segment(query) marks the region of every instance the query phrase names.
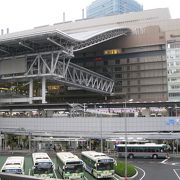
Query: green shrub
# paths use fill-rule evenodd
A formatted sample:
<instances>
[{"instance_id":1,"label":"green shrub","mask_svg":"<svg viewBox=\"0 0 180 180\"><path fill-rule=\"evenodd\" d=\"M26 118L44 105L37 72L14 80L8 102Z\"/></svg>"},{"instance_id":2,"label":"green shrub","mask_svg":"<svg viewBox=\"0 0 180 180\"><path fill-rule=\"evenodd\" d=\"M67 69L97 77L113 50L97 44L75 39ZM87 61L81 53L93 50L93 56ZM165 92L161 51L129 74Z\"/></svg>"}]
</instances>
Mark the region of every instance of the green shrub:
<instances>
[{"instance_id":1,"label":"green shrub","mask_svg":"<svg viewBox=\"0 0 180 180\"><path fill-rule=\"evenodd\" d=\"M123 177L125 176L125 163L123 162L117 162L117 166L115 168L115 173L120 176ZM130 177L134 176L136 172L135 167L133 165L129 164L127 164L127 176Z\"/></svg>"}]
</instances>

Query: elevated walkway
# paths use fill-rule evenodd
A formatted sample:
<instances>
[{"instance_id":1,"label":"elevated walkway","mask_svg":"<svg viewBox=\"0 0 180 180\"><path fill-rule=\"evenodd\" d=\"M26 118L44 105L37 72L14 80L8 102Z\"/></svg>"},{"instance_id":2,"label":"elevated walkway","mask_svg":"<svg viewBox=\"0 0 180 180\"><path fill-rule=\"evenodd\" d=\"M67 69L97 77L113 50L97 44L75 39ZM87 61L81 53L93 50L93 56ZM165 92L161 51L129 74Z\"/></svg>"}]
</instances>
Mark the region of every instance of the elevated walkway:
<instances>
[{"instance_id":1,"label":"elevated walkway","mask_svg":"<svg viewBox=\"0 0 180 180\"><path fill-rule=\"evenodd\" d=\"M94 72L82 67L81 67L69 62L74 56L74 52L82 50L101 43L118 37L127 35L131 30L127 28L122 28L118 27L109 29L99 29L95 31L77 33L73 34L67 34L58 29L54 26L46 26L48 27L34 29L26 31L15 33L7 34L0 36L0 82L26 81L29 85L29 97L20 100L27 102L28 98L29 103L33 103L34 99L33 94L33 81L37 80L42 82L42 93L41 97L36 97L43 102L41 103L46 103L46 80L53 81L65 84L68 86L72 86L103 94L111 94L113 89L114 84L113 80ZM7 102L10 100L7 99L0 102ZM13 102L19 102L18 100L14 99Z\"/></svg>"}]
</instances>

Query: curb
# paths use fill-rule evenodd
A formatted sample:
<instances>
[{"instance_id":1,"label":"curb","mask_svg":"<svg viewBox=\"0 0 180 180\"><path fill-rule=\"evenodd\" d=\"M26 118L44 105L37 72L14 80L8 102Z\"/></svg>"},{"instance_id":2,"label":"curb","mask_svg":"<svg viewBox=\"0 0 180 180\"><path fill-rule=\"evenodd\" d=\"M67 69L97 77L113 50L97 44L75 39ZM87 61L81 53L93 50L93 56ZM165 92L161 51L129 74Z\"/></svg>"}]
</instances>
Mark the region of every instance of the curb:
<instances>
[{"instance_id":1,"label":"curb","mask_svg":"<svg viewBox=\"0 0 180 180\"><path fill-rule=\"evenodd\" d=\"M134 179L138 174L138 172L136 168L136 172L134 176L130 177L128 177L129 180ZM114 176L118 179L119 179L122 180L120 179L124 180L125 177L120 176L116 174Z\"/></svg>"}]
</instances>

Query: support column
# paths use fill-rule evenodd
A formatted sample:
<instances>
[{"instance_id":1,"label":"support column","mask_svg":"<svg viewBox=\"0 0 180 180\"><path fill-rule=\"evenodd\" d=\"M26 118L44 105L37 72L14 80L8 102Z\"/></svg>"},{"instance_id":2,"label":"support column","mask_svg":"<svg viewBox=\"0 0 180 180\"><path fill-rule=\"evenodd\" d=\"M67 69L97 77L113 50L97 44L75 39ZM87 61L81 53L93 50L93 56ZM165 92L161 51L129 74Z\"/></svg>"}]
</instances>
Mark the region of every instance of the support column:
<instances>
[{"instance_id":1,"label":"support column","mask_svg":"<svg viewBox=\"0 0 180 180\"><path fill-rule=\"evenodd\" d=\"M42 79L42 103L47 103L46 100L46 78L44 76Z\"/></svg>"},{"instance_id":2,"label":"support column","mask_svg":"<svg viewBox=\"0 0 180 180\"><path fill-rule=\"evenodd\" d=\"M0 132L0 150L2 150L2 141L3 137L2 139L2 134Z\"/></svg>"},{"instance_id":3,"label":"support column","mask_svg":"<svg viewBox=\"0 0 180 180\"><path fill-rule=\"evenodd\" d=\"M31 135L30 131L28 135L29 147L29 152L31 152Z\"/></svg>"},{"instance_id":4,"label":"support column","mask_svg":"<svg viewBox=\"0 0 180 180\"><path fill-rule=\"evenodd\" d=\"M32 98L33 100L33 79L31 79L29 85L29 104L32 104L33 103Z\"/></svg>"},{"instance_id":5,"label":"support column","mask_svg":"<svg viewBox=\"0 0 180 180\"><path fill-rule=\"evenodd\" d=\"M7 135L8 134L4 133L4 150L7 150Z\"/></svg>"},{"instance_id":6,"label":"support column","mask_svg":"<svg viewBox=\"0 0 180 180\"><path fill-rule=\"evenodd\" d=\"M91 138L89 141L89 150L91 151L92 150L91 143Z\"/></svg>"}]
</instances>

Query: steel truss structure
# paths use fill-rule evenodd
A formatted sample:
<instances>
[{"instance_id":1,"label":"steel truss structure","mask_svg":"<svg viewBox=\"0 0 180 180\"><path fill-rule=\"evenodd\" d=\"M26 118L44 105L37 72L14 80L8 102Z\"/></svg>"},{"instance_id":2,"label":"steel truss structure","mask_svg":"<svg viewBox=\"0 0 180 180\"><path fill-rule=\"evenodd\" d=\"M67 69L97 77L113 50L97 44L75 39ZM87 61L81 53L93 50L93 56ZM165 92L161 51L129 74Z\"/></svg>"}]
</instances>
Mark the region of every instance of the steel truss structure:
<instances>
[{"instance_id":1,"label":"steel truss structure","mask_svg":"<svg viewBox=\"0 0 180 180\"><path fill-rule=\"evenodd\" d=\"M70 36L56 29L54 30L47 30L45 33L40 31L35 33L31 32L30 34L25 33L24 35L6 38L0 37L0 60L4 61L13 57L18 58L24 58L26 63L27 70L23 73L19 73L3 74L0 77L0 81L21 81L23 80L29 82L29 98L23 98L20 100L15 99L14 102L27 101L32 104L34 100L42 100L42 103L46 103L46 80L55 81L65 84L69 86L74 86L79 88L106 94L111 94L113 89L114 84L113 80L94 72L87 69L74 64L69 62L74 56L74 51L78 51L103 42L120 36L126 35L131 31L128 29L122 29L116 28L114 29L99 32L92 35L88 35L85 39L76 39L73 37L74 35ZM33 79L40 79L42 82L42 97L33 97ZM12 102L12 99L1 99L0 102Z\"/></svg>"}]
</instances>

